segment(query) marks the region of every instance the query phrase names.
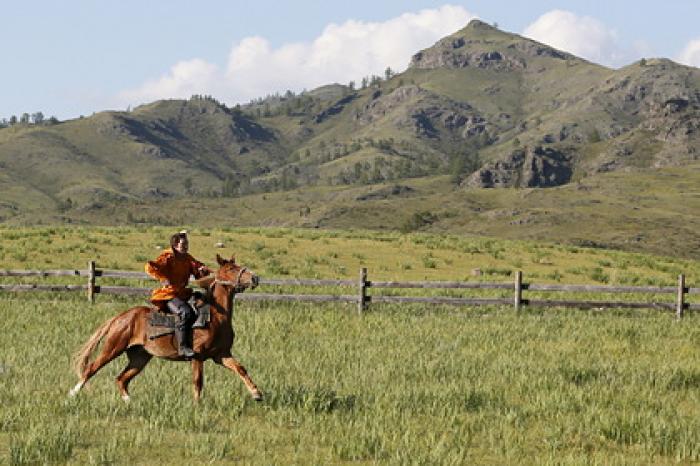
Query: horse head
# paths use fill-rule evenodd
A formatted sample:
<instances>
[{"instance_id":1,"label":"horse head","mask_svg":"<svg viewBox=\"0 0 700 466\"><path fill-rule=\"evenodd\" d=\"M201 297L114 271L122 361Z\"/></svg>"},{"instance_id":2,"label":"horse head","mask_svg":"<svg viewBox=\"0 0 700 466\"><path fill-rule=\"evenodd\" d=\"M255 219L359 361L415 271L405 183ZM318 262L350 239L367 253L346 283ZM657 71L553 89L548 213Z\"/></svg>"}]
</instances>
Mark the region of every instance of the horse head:
<instances>
[{"instance_id":1,"label":"horse head","mask_svg":"<svg viewBox=\"0 0 700 466\"><path fill-rule=\"evenodd\" d=\"M255 289L259 283L259 279L257 275L246 267L236 264L234 255L228 261L217 254L216 259L220 267L215 276L214 283L218 284L222 286L229 287L229 290L235 293L243 292L247 288Z\"/></svg>"}]
</instances>

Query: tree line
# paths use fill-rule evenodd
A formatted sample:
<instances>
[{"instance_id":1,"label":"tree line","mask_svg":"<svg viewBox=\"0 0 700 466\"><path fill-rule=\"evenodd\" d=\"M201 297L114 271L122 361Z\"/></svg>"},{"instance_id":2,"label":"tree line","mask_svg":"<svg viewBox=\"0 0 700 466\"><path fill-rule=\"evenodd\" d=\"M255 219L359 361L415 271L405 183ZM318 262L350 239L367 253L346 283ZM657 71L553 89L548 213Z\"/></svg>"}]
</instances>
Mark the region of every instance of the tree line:
<instances>
[{"instance_id":1,"label":"tree line","mask_svg":"<svg viewBox=\"0 0 700 466\"><path fill-rule=\"evenodd\" d=\"M320 110L323 106L322 99L311 96L305 88L299 94L287 89L284 93L276 92L265 96L252 99L242 107L238 105L238 110L244 110L249 117L259 119L283 115L290 116L300 116ZM384 72L384 76L372 75L363 77L358 84L353 80L342 86L342 96L344 97L356 91L380 86L382 82L392 79L397 74L391 67L387 67Z\"/></svg>"},{"instance_id":2,"label":"tree line","mask_svg":"<svg viewBox=\"0 0 700 466\"><path fill-rule=\"evenodd\" d=\"M13 115L8 118L4 118L0 119L0 128L5 128L17 125L52 125L57 124L60 122L54 115L46 119L43 112L39 111L31 114L25 112L18 117Z\"/></svg>"}]
</instances>

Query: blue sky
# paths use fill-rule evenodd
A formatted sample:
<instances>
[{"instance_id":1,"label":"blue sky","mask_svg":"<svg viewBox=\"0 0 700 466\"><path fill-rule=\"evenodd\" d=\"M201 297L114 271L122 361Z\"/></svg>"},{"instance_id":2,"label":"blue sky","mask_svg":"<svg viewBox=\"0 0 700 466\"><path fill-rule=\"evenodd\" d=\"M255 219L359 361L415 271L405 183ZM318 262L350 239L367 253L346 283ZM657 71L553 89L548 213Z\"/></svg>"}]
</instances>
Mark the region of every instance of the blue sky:
<instances>
[{"instance_id":1,"label":"blue sky","mask_svg":"<svg viewBox=\"0 0 700 466\"><path fill-rule=\"evenodd\" d=\"M202 0L198 2L179 0L66 0L61 2L45 0L23 2L0 0L0 30L3 38L0 95L0 118L40 111L64 120L108 109L121 110L162 98L186 98L194 94L210 94L230 105L275 92L299 91L332 82L359 81L364 75L381 74L387 66L402 72L412 54L466 25L471 18L479 18L506 31L524 35L616 69L643 57L665 57L693 66L700 66L700 0L668 0L664 2L641 0L532 0L526 1L480 0L450 1L410 0L338 1L298 0L291 2Z\"/></svg>"}]
</instances>

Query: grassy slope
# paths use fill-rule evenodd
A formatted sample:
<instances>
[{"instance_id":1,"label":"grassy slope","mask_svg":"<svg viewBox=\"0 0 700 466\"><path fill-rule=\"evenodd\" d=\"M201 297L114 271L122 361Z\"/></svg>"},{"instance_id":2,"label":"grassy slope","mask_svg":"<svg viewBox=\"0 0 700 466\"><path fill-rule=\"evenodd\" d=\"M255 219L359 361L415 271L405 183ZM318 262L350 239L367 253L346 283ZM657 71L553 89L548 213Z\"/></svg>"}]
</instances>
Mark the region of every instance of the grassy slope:
<instances>
[{"instance_id":1,"label":"grassy slope","mask_svg":"<svg viewBox=\"0 0 700 466\"><path fill-rule=\"evenodd\" d=\"M58 204L69 198L83 204L110 202L122 198L148 198L157 189L170 195L185 195L184 181L189 178L202 192L220 192L223 178L235 172L237 166L229 160L244 146L248 148L247 156L240 163L241 168L254 159L261 164L271 162L279 151L274 142L252 144L242 136L243 142L234 140L234 119L211 102L181 101L161 101L141 107L130 113L104 112L52 126L7 128L0 131L0 165L11 177L11 190L16 185L25 190L26 198L17 200L18 207L30 209L41 201L45 211L55 210ZM46 196L52 200L48 204L43 202Z\"/></svg>"},{"instance_id":2,"label":"grassy slope","mask_svg":"<svg viewBox=\"0 0 700 466\"><path fill-rule=\"evenodd\" d=\"M226 199L196 198L145 203L123 203L98 209L73 208L59 216L15 216L9 221L14 224L66 221L111 225L138 222L156 224L215 226L296 226L349 229L399 230L404 227L415 213L428 211L438 215L434 223L423 226L420 230L502 238L540 240L570 244L596 244L603 247L698 259L700 225L694 213L700 209L700 200L696 188L700 182L700 166L692 165L687 167L601 174L563 187L547 189L500 190L484 189L454 190L447 177L404 180L399 184L414 188L411 192L361 201L360 197L389 190L394 184L350 187L319 187Z\"/></svg>"}]
</instances>

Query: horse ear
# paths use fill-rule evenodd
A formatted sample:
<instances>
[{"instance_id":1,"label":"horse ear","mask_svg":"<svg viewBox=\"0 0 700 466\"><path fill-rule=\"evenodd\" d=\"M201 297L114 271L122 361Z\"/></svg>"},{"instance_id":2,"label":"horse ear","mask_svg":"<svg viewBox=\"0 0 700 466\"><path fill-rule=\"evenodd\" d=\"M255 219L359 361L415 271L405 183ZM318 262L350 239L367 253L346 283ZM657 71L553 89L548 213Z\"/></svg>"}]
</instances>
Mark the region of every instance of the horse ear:
<instances>
[{"instance_id":1,"label":"horse ear","mask_svg":"<svg viewBox=\"0 0 700 466\"><path fill-rule=\"evenodd\" d=\"M227 262L226 260L222 258L218 253L216 256L217 263L221 266L225 265Z\"/></svg>"},{"instance_id":2,"label":"horse ear","mask_svg":"<svg viewBox=\"0 0 700 466\"><path fill-rule=\"evenodd\" d=\"M231 259L230 257L230 262L233 264L235 264L235 255L232 254Z\"/></svg>"}]
</instances>

